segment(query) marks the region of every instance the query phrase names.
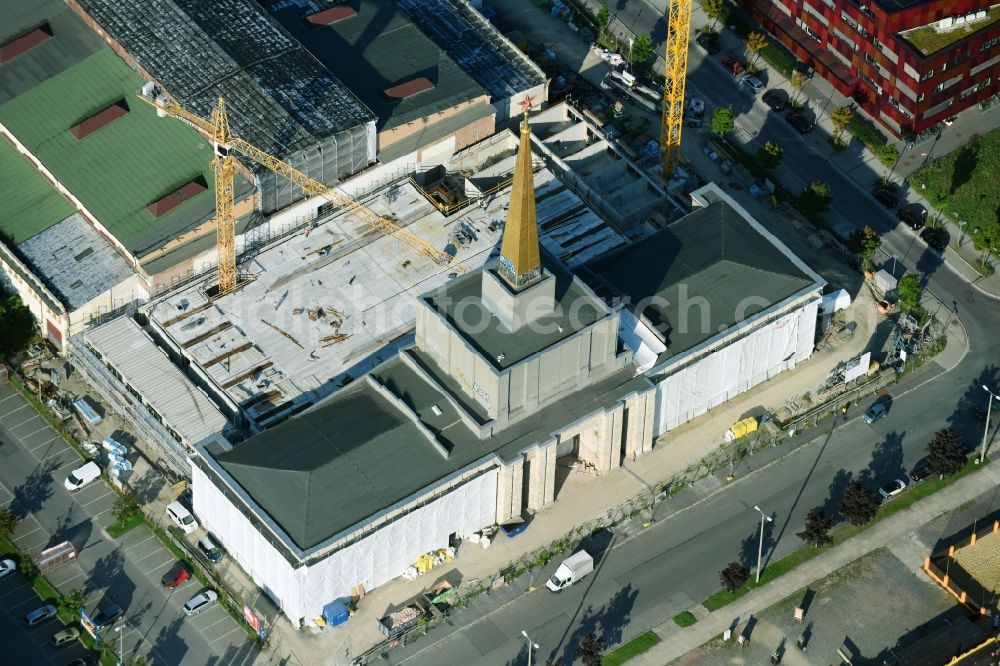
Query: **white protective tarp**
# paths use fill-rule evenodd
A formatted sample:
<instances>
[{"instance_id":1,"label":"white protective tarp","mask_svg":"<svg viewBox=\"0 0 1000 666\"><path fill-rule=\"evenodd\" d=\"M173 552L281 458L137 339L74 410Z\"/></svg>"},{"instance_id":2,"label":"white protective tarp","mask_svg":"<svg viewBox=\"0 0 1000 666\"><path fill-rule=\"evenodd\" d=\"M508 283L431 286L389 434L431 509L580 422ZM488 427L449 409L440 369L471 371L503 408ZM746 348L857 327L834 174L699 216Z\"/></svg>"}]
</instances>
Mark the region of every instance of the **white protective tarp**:
<instances>
[{"instance_id":1,"label":"white protective tarp","mask_svg":"<svg viewBox=\"0 0 1000 666\"><path fill-rule=\"evenodd\" d=\"M199 468L193 467L192 484L196 515L203 525L217 536L226 550L247 572L258 586L265 590L295 625L301 618L308 622L321 615L323 606L335 598L349 596L351 588L360 584L370 591L398 576L422 554L448 546L450 533L467 536L495 522L496 506L497 470L492 469L448 493L377 530L364 538L306 567L293 568L250 522L218 489Z\"/></svg>"},{"instance_id":2,"label":"white protective tarp","mask_svg":"<svg viewBox=\"0 0 1000 666\"><path fill-rule=\"evenodd\" d=\"M656 383L656 410L654 418L654 436L658 436L696 417L786 370L809 357L813 349L819 300L815 300L689 365L677 371L661 376L651 376Z\"/></svg>"},{"instance_id":3,"label":"white protective tarp","mask_svg":"<svg viewBox=\"0 0 1000 666\"><path fill-rule=\"evenodd\" d=\"M644 324L637 319L632 311L626 308L620 311L620 336L625 345L633 352L633 357L639 372L644 372L652 367L658 357L666 348L663 342Z\"/></svg>"}]
</instances>

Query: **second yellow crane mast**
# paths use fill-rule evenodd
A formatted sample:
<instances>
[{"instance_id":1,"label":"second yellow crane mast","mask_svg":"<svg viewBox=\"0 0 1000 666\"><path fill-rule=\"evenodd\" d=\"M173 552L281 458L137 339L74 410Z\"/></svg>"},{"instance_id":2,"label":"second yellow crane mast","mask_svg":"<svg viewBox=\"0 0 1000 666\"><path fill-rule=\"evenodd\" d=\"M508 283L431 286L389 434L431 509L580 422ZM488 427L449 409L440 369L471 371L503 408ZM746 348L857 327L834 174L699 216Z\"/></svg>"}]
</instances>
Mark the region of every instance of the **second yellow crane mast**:
<instances>
[{"instance_id":1,"label":"second yellow crane mast","mask_svg":"<svg viewBox=\"0 0 1000 666\"><path fill-rule=\"evenodd\" d=\"M692 7L692 0L669 0L668 7L667 33L665 47L665 74L660 141L660 157L664 180L668 180L681 161L681 138L685 100L685 87Z\"/></svg>"},{"instance_id":2,"label":"second yellow crane mast","mask_svg":"<svg viewBox=\"0 0 1000 666\"><path fill-rule=\"evenodd\" d=\"M216 181L216 204L217 244L219 275L218 297L235 290L237 277L235 237L235 220L233 216L234 196L234 178L235 168L230 151L232 139L224 100L220 97L212 113L213 137L215 156L212 164Z\"/></svg>"}]
</instances>

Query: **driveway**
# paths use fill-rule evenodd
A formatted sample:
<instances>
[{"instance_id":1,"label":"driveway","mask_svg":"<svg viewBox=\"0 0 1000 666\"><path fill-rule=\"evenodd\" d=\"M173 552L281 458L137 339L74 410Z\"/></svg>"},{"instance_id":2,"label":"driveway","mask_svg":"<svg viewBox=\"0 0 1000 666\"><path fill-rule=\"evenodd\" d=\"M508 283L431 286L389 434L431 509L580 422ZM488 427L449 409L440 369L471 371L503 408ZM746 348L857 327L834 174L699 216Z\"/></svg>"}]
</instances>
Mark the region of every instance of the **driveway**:
<instances>
[{"instance_id":1,"label":"driveway","mask_svg":"<svg viewBox=\"0 0 1000 666\"><path fill-rule=\"evenodd\" d=\"M126 658L140 654L164 664L252 664L259 652L245 632L219 606L187 619L179 608L200 589L194 581L169 593L159 586L159 577L176 561L149 531L142 526L114 541L103 531L115 521L111 513L115 494L102 482L95 482L71 494L62 486L67 474L82 463L77 453L10 386L0 386L0 501L22 518L12 540L31 557L48 547L67 540L72 541L79 553L76 561L52 571L47 578L62 592L82 587L88 594L87 608L91 610L108 598L126 608L124 636L110 630L107 635L123 646ZM42 632L47 641L51 625ZM24 615L19 606L13 614ZM60 652L59 661L69 652Z\"/></svg>"}]
</instances>

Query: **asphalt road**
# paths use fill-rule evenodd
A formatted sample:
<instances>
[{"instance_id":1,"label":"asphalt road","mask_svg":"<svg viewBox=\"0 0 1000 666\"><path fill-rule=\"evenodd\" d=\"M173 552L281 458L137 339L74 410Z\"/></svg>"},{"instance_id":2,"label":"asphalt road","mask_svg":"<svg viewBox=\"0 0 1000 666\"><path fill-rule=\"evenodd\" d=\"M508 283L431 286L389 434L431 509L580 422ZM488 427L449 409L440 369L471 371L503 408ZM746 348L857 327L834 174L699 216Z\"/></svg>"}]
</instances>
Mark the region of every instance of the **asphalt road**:
<instances>
[{"instance_id":1,"label":"asphalt road","mask_svg":"<svg viewBox=\"0 0 1000 666\"><path fill-rule=\"evenodd\" d=\"M869 427L857 417L832 422L817 438L757 473L740 479L710 499L671 516L669 501L660 506L654 526L607 552L593 576L557 596L542 588L485 615L458 614L453 617L454 628L443 628L405 649L388 654L390 663L437 664L446 663L525 664L528 656L523 630L541 647L535 661L563 656L569 664L578 637L592 630L613 644L668 620L679 611L701 601L719 588L718 571L737 558L752 564L756 561L759 516L752 506L759 505L774 518L765 532L765 558L771 562L801 545L797 536L808 510L815 506L836 507L844 487L856 478L874 490L885 481L903 477L924 454L927 443L940 427L955 426L970 445L977 445L982 432L970 413L986 399L981 384L998 384L1000 351L1000 308L997 301L980 293L944 264L939 257L870 198L860 183L875 181L874 170L868 179L855 165L852 179L812 148L826 137L820 128L804 137L746 92L738 90L733 79L717 61L693 46L689 62L688 90L709 100L710 105L732 104L739 113L738 122L757 142L776 141L784 147L782 179L790 186L802 186L816 179L828 182L833 190L835 211L852 227L870 225L883 233L883 249L900 260L900 269L924 273L928 290L956 311L969 339L969 351L959 365L947 373L933 362L923 377L927 383L894 395L890 415ZM635 32L656 32L664 13L637 2L613 6L612 12L629 11ZM549 575L556 566L552 563L542 574Z\"/></svg>"},{"instance_id":2,"label":"asphalt road","mask_svg":"<svg viewBox=\"0 0 1000 666\"><path fill-rule=\"evenodd\" d=\"M250 664L258 653L251 640L221 608L210 608L194 618L185 618L179 607L199 590L193 581L169 594L159 586L159 577L176 561L145 528L138 528L113 541L101 531L114 521L111 511L114 495L103 482L97 481L71 494L62 486L67 474L82 463L78 455L52 430L23 398L8 386L0 386L0 502L23 518L12 538L19 548L33 556L45 548L70 539L78 549L77 561L54 570L48 577L62 592L82 587L88 594L88 611L109 598L126 608L124 636L110 632L117 644L123 638L125 655L142 654L166 664ZM11 614L22 616L40 603L18 596L18 606L9 608ZM32 641L40 634L47 641L58 622L52 622L42 631L31 630ZM43 659L25 663L61 663L69 648L54 662L45 654ZM0 587L0 603L7 604L6 585Z\"/></svg>"}]
</instances>

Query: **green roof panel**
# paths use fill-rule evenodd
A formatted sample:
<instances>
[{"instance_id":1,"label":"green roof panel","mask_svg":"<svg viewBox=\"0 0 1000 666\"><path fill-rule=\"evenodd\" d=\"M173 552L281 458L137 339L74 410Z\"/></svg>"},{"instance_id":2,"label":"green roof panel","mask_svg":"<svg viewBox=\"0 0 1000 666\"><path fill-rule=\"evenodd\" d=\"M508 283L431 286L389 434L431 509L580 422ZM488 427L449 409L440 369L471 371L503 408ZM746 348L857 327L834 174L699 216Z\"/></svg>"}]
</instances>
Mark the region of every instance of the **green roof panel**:
<instances>
[{"instance_id":1,"label":"green roof panel","mask_svg":"<svg viewBox=\"0 0 1000 666\"><path fill-rule=\"evenodd\" d=\"M49 228L72 214L75 210L70 203L54 189L48 181L8 142L0 140L0 192L4 193L0 205L0 232L5 242L16 245Z\"/></svg>"},{"instance_id":2,"label":"green roof panel","mask_svg":"<svg viewBox=\"0 0 1000 666\"><path fill-rule=\"evenodd\" d=\"M175 120L158 118L155 111L134 96L144 81L108 48L103 49L0 106L0 121L132 252L139 257L214 214L214 178L210 165L213 156L211 146L199 133ZM207 182L208 190L183 203L156 219L145 207L200 175ZM79 140L68 131L70 127L123 99L130 112Z\"/></svg>"}]
</instances>

